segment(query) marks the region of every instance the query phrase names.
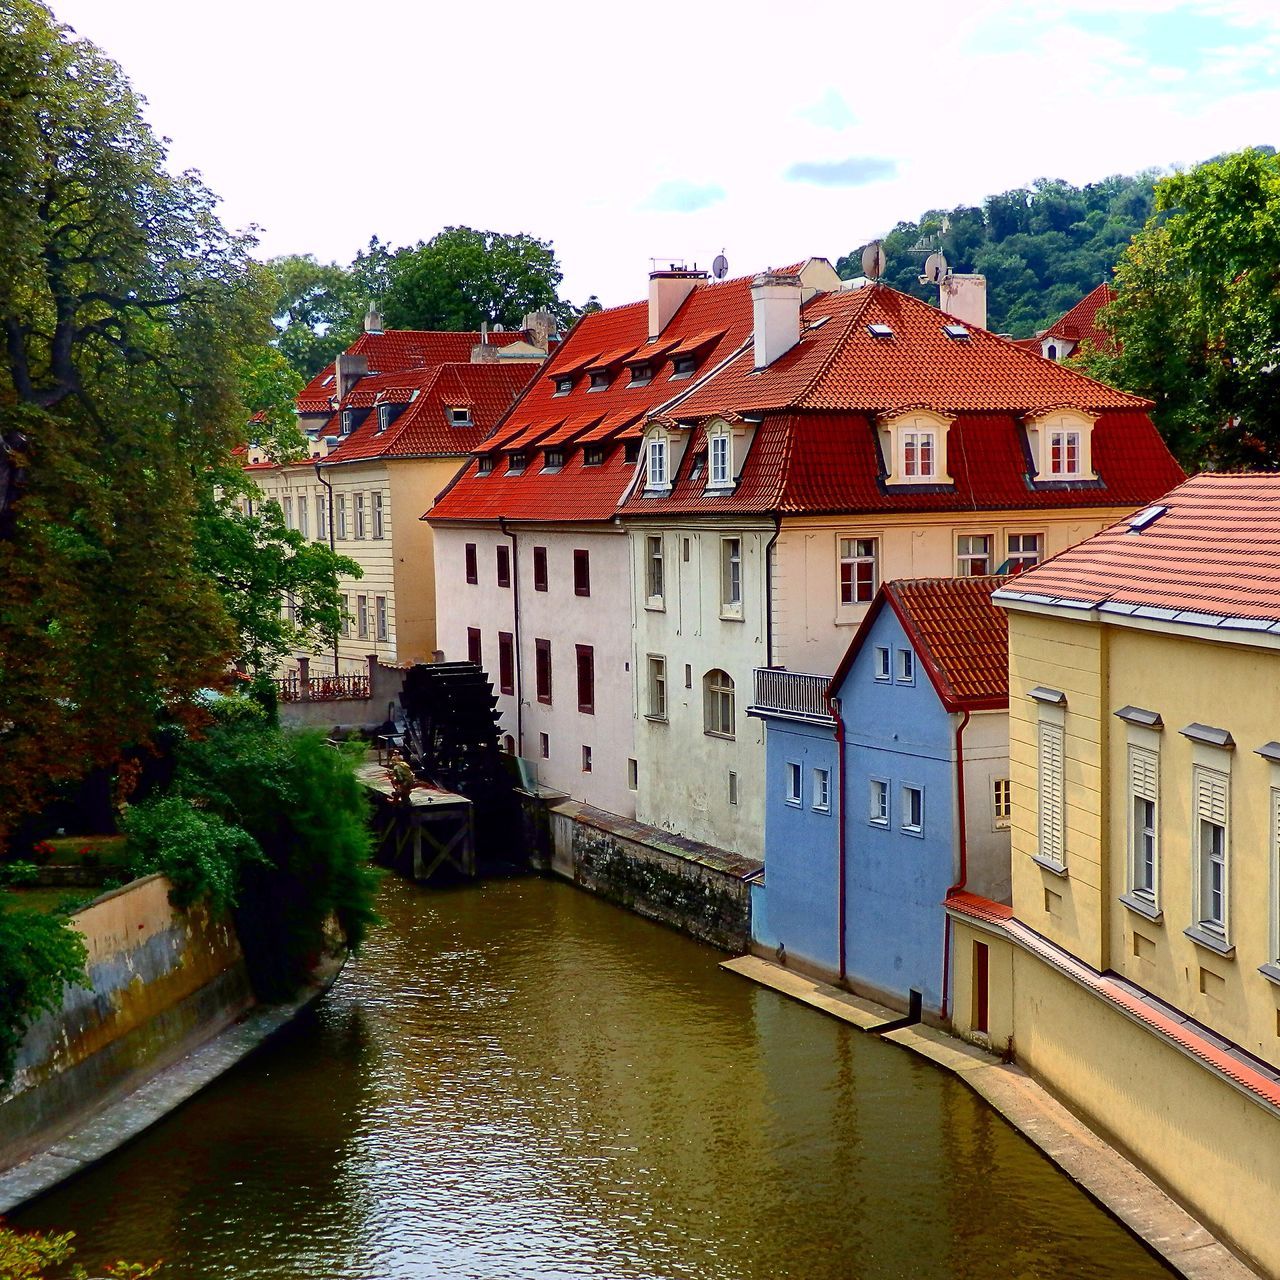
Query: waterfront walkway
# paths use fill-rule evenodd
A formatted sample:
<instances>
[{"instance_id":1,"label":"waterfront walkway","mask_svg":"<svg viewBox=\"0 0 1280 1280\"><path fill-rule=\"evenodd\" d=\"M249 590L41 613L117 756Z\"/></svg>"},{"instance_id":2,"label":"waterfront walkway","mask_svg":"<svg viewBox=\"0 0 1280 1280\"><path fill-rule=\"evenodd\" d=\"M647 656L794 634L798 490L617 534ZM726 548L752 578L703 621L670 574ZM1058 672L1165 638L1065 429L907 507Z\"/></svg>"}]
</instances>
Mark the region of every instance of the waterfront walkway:
<instances>
[{"instance_id":1,"label":"waterfront walkway","mask_svg":"<svg viewBox=\"0 0 1280 1280\"><path fill-rule=\"evenodd\" d=\"M1258 1276L1157 1185L1021 1070L934 1028L921 1024L884 1033L884 1038L925 1057L958 1076L1099 1203L1104 1206L1153 1251L1187 1280L1261 1280ZM756 956L744 956L722 963L722 967L867 1032L900 1017L896 1012Z\"/></svg>"}]
</instances>

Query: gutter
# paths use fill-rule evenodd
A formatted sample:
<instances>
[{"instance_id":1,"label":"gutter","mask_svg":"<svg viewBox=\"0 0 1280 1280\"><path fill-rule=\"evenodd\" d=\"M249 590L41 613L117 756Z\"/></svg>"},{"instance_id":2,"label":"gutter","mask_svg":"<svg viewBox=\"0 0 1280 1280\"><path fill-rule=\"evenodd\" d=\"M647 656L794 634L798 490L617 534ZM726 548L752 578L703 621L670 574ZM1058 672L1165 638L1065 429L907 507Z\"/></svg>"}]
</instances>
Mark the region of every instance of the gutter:
<instances>
[{"instance_id":1,"label":"gutter","mask_svg":"<svg viewBox=\"0 0 1280 1280\"><path fill-rule=\"evenodd\" d=\"M520 615L520 580L518 550L518 535L508 528L507 518L499 516L498 523L503 535L510 538L512 550L513 626L514 665L517 729L516 739L517 755L523 757L523 704L522 649Z\"/></svg>"},{"instance_id":2,"label":"gutter","mask_svg":"<svg viewBox=\"0 0 1280 1280\"><path fill-rule=\"evenodd\" d=\"M838 823L837 929L838 933L838 977L842 983L846 977L846 851L847 847L845 814L846 766L845 728L840 700L828 695L827 704L835 723L838 763L839 804L837 809Z\"/></svg>"},{"instance_id":3,"label":"gutter","mask_svg":"<svg viewBox=\"0 0 1280 1280\"><path fill-rule=\"evenodd\" d=\"M335 522L333 484L323 477L320 460L316 459L313 464L317 481L327 489L328 542L331 553L336 555ZM333 645L334 675L336 679L340 673L339 662L339 631L335 630L333 637Z\"/></svg>"},{"instance_id":4,"label":"gutter","mask_svg":"<svg viewBox=\"0 0 1280 1280\"><path fill-rule=\"evenodd\" d=\"M962 719L955 732L955 760L957 791L956 796L959 862L958 880L946 890L946 898L965 888L967 880L967 842L963 744L963 733L969 722L971 711L965 708ZM952 923L950 913L944 913L944 947L942 985L941 1016L945 1020L948 1015L950 962L951 958Z\"/></svg>"}]
</instances>

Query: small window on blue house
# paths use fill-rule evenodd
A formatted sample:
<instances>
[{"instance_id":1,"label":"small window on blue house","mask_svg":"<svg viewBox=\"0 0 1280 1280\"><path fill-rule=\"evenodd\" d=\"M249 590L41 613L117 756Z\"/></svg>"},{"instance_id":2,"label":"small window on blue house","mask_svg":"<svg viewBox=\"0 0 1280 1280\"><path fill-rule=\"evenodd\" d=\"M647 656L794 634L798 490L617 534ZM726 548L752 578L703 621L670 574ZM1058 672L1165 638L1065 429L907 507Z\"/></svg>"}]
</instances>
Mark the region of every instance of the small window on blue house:
<instances>
[{"instance_id":1,"label":"small window on blue house","mask_svg":"<svg viewBox=\"0 0 1280 1280\"><path fill-rule=\"evenodd\" d=\"M923 788L905 784L902 789L902 829L906 832L914 834L923 834Z\"/></svg>"},{"instance_id":2,"label":"small window on blue house","mask_svg":"<svg viewBox=\"0 0 1280 1280\"><path fill-rule=\"evenodd\" d=\"M800 764L793 762L786 762L786 803L798 807L801 803L802 777Z\"/></svg>"},{"instance_id":3,"label":"small window on blue house","mask_svg":"<svg viewBox=\"0 0 1280 1280\"><path fill-rule=\"evenodd\" d=\"M889 820L890 805L889 798L889 785L887 781L879 779L871 779L869 797L869 822L887 827Z\"/></svg>"},{"instance_id":4,"label":"small window on blue house","mask_svg":"<svg viewBox=\"0 0 1280 1280\"><path fill-rule=\"evenodd\" d=\"M898 682L908 684L914 683L915 654L911 649L900 649L897 654L898 662L897 678Z\"/></svg>"},{"instance_id":5,"label":"small window on blue house","mask_svg":"<svg viewBox=\"0 0 1280 1280\"><path fill-rule=\"evenodd\" d=\"M812 774L812 782L811 803L814 810L822 812L830 812L830 774L827 768L814 768Z\"/></svg>"},{"instance_id":6,"label":"small window on blue house","mask_svg":"<svg viewBox=\"0 0 1280 1280\"><path fill-rule=\"evenodd\" d=\"M888 682L891 678L891 656L889 647L877 646L875 650L875 680Z\"/></svg>"}]
</instances>

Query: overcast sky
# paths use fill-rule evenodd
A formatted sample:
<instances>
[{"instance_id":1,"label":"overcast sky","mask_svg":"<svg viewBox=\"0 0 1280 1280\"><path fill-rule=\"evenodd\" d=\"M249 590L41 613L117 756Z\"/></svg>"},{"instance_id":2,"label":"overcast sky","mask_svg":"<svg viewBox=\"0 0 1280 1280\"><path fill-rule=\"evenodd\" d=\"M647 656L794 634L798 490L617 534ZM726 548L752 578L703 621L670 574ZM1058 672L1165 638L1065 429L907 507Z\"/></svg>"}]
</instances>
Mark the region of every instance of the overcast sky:
<instances>
[{"instance_id":1,"label":"overcast sky","mask_svg":"<svg viewBox=\"0 0 1280 1280\"><path fill-rule=\"evenodd\" d=\"M56 15L115 57L147 100L151 125L170 140L173 164L198 168L222 198L228 225L259 224L263 255L297 252L346 263L374 234L398 246L460 224L551 239L565 271L564 294L578 303L594 292L609 306L641 296L652 258L709 262L723 248L735 275L816 255L834 258L928 208L950 207L1048 175L1079 184L1119 172L1191 163L1251 143L1280 143L1280 0L929 0L914 4L813 0L652 0L641 6L567 0L538 5L392 0L221 0L215 5L153 0L51 0Z\"/></svg>"}]
</instances>

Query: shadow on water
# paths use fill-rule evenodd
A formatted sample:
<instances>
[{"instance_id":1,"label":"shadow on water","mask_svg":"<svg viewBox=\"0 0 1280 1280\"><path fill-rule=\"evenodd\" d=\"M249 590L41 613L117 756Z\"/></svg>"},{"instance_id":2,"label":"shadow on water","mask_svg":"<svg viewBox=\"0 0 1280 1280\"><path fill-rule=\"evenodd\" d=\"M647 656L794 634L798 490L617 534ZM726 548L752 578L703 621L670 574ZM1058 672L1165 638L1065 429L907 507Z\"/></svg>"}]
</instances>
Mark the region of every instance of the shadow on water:
<instances>
[{"instance_id":1,"label":"shadow on water","mask_svg":"<svg viewBox=\"0 0 1280 1280\"><path fill-rule=\"evenodd\" d=\"M310 1280L428 1277L657 1277L699 1280L1166 1276L1148 1253L960 1083L930 1065L717 969L717 953L554 881L514 878L434 892L389 879L380 905L388 921L318 1009L137 1143L19 1215L20 1226L78 1230L83 1259L165 1256L165 1277Z\"/></svg>"}]
</instances>

